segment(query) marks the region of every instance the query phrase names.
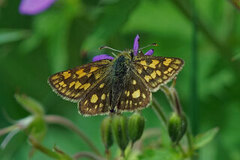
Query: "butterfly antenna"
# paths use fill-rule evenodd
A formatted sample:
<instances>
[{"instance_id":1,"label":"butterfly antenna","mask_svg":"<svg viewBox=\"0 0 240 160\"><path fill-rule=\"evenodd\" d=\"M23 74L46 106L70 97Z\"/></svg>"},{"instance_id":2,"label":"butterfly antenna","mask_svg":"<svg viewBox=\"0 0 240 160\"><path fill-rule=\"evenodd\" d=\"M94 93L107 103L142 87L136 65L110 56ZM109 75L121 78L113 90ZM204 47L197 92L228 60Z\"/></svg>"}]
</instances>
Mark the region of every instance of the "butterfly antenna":
<instances>
[{"instance_id":1,"label":"butterfly antenna","mask_svg":"<svg viewBox=\"0 0 240 160\"><path fill-rule=\"evenodd\" d=\"M158 46L158 44L157 43L153 43L151 44L150 44L146 46L139 49L140 50L153 46Z\"/></svg>"},{"instance_id":2,"label":"butterfly antenna","mask_svg":"<svg viewBox=\"0 0 240 160\"><path fill-rule=\"evenodd\" d=\"M122 51L115 49L114 49L108 46L103 46L99 48L100 50L105 49L109 49L116 52L120 52L118 53L122 52Z\"/></svg>"},{"instance_id":3,"label":"butterfly antenna","mask_svg":"<svg viewBox=\"0 0 240 160\"><path fill-rule=\"evenodd\" d=\"M110 53L115 57L117 57L117 55L113 52Z\"/></svg>"}]
</instances>

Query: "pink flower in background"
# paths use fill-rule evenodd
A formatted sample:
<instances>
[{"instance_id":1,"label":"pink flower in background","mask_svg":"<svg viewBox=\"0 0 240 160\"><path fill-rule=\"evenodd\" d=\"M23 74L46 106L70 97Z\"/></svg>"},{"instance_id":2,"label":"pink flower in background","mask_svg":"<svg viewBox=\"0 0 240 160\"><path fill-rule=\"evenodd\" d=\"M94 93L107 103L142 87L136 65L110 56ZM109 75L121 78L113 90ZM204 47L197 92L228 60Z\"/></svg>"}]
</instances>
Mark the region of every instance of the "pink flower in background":
<instances>
[{"instance_id":1,"label":"pink flower in background","mask_svg":"<svg viewBox=\"0 0 240 160\"><path fill-rule=\"evenodd\" d=\"M19 7L19 11L21 14L32 15L38 14L49 8L56 0L22 0Z\"/></svg>"}]
</instances>

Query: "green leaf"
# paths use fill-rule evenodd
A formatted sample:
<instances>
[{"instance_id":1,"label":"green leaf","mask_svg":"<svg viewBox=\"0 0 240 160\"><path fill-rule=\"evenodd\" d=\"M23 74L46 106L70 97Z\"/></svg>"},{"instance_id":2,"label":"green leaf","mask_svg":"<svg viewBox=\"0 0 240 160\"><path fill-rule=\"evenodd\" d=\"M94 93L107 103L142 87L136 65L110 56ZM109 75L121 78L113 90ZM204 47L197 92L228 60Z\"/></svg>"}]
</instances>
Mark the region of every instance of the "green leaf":
<instances>
[{"instance_id":1,"label":"green leaf","mask_svg":"<svg viewBox=\"0 0 240 160\"><path fill-rule=\"evenodd\" d=\"M213 139L216 135L219 130L218 128L214 128L204 133L197 135L194 140L194 148L197 149L198 149L204 146L208 143L213 140Z\"/></svg>"},{"instance_id":2,"label":"green leaf","mask_svg":"<svg viewBox=\"0 0 240 160\"><path fill-rule=\"evenodd\" d=\"M19 104L21 104L23 107L25 109L31 113L32 114L42 116L44 114L44 110L42 105L38 102L30 97L29 97L25 95L15 94L15 97Z\"/></svg>"},{"instance_id":3,"label":"green leaf","mask_svg":"<svg viewBox=\"0 0 240 160\"><path fill-rule=\"evenodd\" d=\"M0 30L0 45L7 43L18 41L27 37L30 34L25 30Z\"/></svg>"}]
</instances>

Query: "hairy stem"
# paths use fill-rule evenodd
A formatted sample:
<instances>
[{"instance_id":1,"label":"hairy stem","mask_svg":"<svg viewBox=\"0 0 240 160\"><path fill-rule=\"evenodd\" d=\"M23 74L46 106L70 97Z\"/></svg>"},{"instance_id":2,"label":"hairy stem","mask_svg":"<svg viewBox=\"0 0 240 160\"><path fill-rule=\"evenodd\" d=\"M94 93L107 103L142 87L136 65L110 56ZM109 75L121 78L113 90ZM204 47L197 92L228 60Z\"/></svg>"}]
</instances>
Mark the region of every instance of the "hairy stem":
<instances>
[{"instance_id":1,"label":"hairy stem","mask_svg":"<svg viewBox=\"0 0 240 160\"><path fill-rule=\"evenodd\" d=\"M101 155L98 149L97 148L89 138L77 127L70 121L67 119L63 117L55 115L47 115L46 117L45 115L45 120L49 123L61 125L71 130L77 134L93 151L98 155L101 156Z\"/></svg>"}]
</instances>

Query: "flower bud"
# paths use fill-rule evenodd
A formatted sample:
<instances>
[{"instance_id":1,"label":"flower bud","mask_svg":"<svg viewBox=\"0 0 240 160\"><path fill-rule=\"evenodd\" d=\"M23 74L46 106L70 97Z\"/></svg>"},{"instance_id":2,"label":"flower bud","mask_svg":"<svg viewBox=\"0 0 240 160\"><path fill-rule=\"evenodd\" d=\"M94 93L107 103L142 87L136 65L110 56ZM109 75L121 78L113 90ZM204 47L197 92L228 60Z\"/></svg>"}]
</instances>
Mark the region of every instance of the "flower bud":
<instances>
[{"instance_id":1,"label":"flower bud","mask_svg":"<svg viewBox=\"0 0 240 160\"><path fill-rule=\"evenodd\" d=\"M169 120L168 127L168 132L171 139L173 143L177 144L181 139L185 133L187 128L187 121L185 116L183 115L181 115L181 116L176 113L173 113L170 118Z\"/></svg>"},{"instance_id":2,"label":"flower bud","mask_svg":"<svg viewBox=\"0 0 240 160\"><path fill-rule=\"evenodd\" d=\"M109 117L107 117L102 121L101 126L101 130L102 140L105 146L106 151L107 150L112 146L113 142L112 131L111 125L112 121L112 119L109 115Z\"/></svg>"},{"instance_id":3,"label":"flower bud","mask_svg":"<svg viewBox=\"0 0 240 160\"><path fill-rule=\"evenodd\" d=\"M127 146L129 142L128 136L127 133L127 118L123 116L119 115L115 115L113 119L112 127L113 131L113 134L118 145L123 152Z\"/></svg>"},{"instance_id":4,"label":"flower bud","mask_svg":"<svg viewBox=\"0 0 240 160\"><path fill-rule=\"evenodd\" d=\"M139 139L142 135L144 129L145 121L143 116L140 115L142 114L136 113L135 113L129 118L128 123L128 135L130 139L133 143Z\"/></svg>"}]
</instances>

